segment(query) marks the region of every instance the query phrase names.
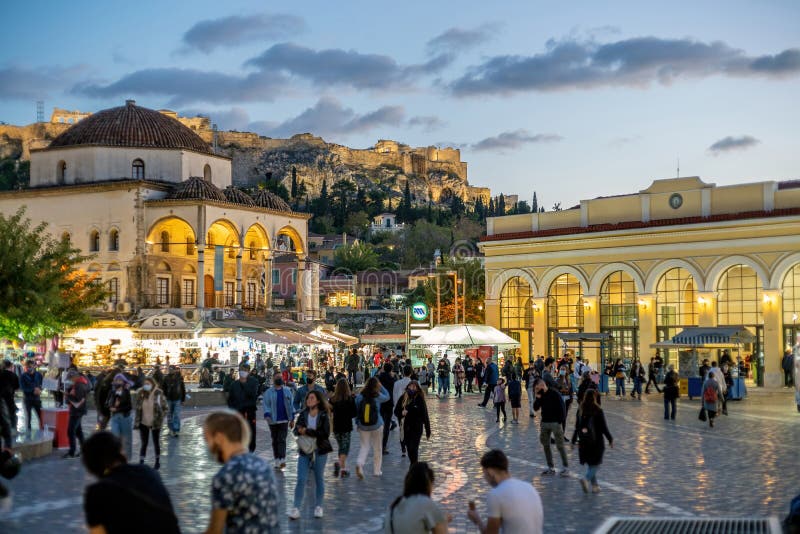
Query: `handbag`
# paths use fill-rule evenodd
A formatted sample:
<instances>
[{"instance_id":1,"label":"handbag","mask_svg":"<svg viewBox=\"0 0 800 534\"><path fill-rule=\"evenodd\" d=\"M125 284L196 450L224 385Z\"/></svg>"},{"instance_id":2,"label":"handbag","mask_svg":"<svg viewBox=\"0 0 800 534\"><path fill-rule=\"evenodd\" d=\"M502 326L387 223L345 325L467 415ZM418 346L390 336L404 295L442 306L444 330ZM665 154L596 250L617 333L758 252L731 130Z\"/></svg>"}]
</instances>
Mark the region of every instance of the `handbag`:
<instances>
[{"instance_id":1,"label":"handbag","mask_svg":"<svg viewBox=\"0 0 800 534\"><path fill-rule=\"evenodd\" d=\"M296 438L298 450L302 453L306 455L310 455L314 453L317 447L317 443L316 438L305 435L298 435Z\"/></svg>"},{"instance_id":2,"label":"handbag","mask_svg":"<svg viewBox=\"0 0 800 534\"><path fill-rule=\"evenodd\" d=\"M699 420L704 422L707 421L707 415L706 408L703 406L700 411L699 416Z\"/></svg>"}]
</instances>

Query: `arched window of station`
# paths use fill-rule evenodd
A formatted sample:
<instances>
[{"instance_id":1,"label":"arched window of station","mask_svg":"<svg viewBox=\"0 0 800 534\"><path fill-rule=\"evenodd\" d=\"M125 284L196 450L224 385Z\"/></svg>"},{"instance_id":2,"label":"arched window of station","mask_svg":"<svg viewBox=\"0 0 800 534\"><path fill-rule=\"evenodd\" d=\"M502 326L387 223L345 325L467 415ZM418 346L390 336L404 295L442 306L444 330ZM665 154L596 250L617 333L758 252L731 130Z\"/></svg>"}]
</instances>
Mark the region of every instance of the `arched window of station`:
<instances>
[{"instance_id":1,"label":"arched window of station","mask_svg":"<svg viewBox=\"0 0 800 534\"><path fill-rule=\"evenodd\" d=\"M783 297L782 314L784 333L785 349L790 349L800 343L798 336L800 333L800 264L796 264L786 275L782 284L782 293Z\"/></svg>"},{"instance_id":2,"label":"arched window of station","mask_svg":"<svg viewBox=\"0 0 800 534\"><path fill-rule=\"evenodd\" d=\"M657 341L668 341L687 327L698 327L698 304L697 285L691 273L683 267L675 267L665 272L659 280L656 289L656 319ZM678 359L677 350L669 349L662 353L666 364L675 364L677 369Z\"/></svg>"},{"instance_id":3,"label":"arched window of station","mask_svg":"<svg viewBox=\"0 0 800 534\"><path fill-rule=\"evenodd\" d=\"M502 288L500 298L500 329L511 337L520 342L520 352L524 362L528 360L532 354L534 332L533 327L532 289L528 282L517 275L509 279Z\"/></svg>"},{"instance_id":4,"label":"arched window of station","mask_svg":"<svg viewBox=\"0 0 800 534\"><path fill-rule=\"evenodd\" d=\"M621 270L611 273L602 284L599 298L600 314L600 331L611 334L612 340L610 346L610 358L615 359L619 358L627 361L638 357L638 294L634 279L627 273Z\"/></svg>"},{"instance_id":5,"label":"arched window of station","mask_svg":"<svg viewBox=\"0 0 800 534\"><path fill-rule=\"evenodd\" d=\"M137 158L133 160L132 165L132 179L144 180L145 176L145 165L143 160Z\"/></svg>"},{"instance_id":6,"label":"arched window of station","mask_svg":"<svg viewBox=\"0 0 800 534\"><path fill-rule=\"evenodd\" d=\"M100 249L100 234L98 230L93 230L90 232L89 243L89 252L98 252Z\"/></svg>"},{"instance_id":7,"label":"arched window of station","mask_svg":"<svg viewBox=\"0 0 800 534\"><path fill-rule=\"evenodd\" d=\"M718 295L717 302L717 318L719 326L745 326L755 337L754 343L741 346L741 355L744 359L745 354L758 354L763 344L763 316L762 312L763 298L763 287L759 276L752 267L745 265L734 265L727 269L720 278L717 288Z\"/></svg>"},{"instance_id":8,"label":"arched window of station","mask_svg":"<svg viewBox=\"0 0 800 534\"><path fill-rule=\"evenodd\" d=\"M65 184L66 178L67 165L65 161L62 160L57 163L56 173L57 181L57 185L61 185Z\"/></svg>"},{"instance_id":9,"label":"arched window of station","mask_svg":"<svg viewBox=\"0 0 800 534\"><path fill-rule=\"evenodd\" d=\"M573 274L562 274L553 281L548 291L547 307L548 321L548 355L556 357L561 354L561 343L557 337L558 332L582 332L584 327L584 319L583 290L578 279ZM577 349L583 353L582 345Z\"/></svg>"},{"instance_id":10,"label":"arched window of station","mask_svg":"<svg viewBox=\"0 0 800 534\"><path fill-rule=\"evenodd\" d=\"M109 251L119 251L119 230L115 228L110 231L109 236Z\"/></svg>"}]
</instances>

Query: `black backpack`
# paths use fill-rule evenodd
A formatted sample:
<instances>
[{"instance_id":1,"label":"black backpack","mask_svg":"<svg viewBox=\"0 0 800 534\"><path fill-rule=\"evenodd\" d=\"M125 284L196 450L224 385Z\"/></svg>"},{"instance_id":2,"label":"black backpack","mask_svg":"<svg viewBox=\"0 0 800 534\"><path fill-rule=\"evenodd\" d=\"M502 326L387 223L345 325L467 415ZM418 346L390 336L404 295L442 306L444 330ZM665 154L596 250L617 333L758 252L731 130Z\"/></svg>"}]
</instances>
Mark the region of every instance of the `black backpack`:
<instances>
[{"instance_id":1,"label":"black backpack","mask_svg":"<svg viewBox=\"0 0 800 534\"><path fill-rule=\"evenodd\" d=\"M362 397L362 401L358 411L358 422L363 426L371 426L377 424L379 415L377 402L375 398L370 398Z\"/></svg>"}]
</instances>

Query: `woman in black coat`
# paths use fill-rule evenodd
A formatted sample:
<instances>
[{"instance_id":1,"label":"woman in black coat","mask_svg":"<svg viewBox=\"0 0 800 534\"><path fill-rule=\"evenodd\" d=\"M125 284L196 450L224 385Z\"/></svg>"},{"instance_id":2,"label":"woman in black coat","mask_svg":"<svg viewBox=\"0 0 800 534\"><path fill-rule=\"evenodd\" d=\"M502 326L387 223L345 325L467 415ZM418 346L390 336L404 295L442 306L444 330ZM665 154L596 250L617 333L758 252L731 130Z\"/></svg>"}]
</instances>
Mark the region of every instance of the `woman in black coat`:
<instances>
[{"instance_id":1,"label":"woman in black coat","mask_svg":"<svg viewBox=\"0 0 800 534\"><path fill-rule=\"evenodd\" d=\"M599 486L596 478L596 474L602 461L605 449L604 438L608 440L609 446L613 449L613 439L608 429L604 415L599 403L599 394L595 389L590 389L585 392L584 399L580 407L580 417L578 426L579 456L580 463L588 465L586 474L580 481L584 492L588 494L590 482L594 493L599 493Z\"/></svg>"},{"instance_id":2,"label":"woman in black coat","mask_svg":"<svg viewBox=\"0 0 800 534\"><path fill-rule=\"evenodd\" d=\"M419 447L424 427L426 439L430 439L431 432L428 412L424 394L418 382L411 380L395 406L395 414L401 422L404 440L411 465L418 462Z\"/></svg>"}]
</instances>

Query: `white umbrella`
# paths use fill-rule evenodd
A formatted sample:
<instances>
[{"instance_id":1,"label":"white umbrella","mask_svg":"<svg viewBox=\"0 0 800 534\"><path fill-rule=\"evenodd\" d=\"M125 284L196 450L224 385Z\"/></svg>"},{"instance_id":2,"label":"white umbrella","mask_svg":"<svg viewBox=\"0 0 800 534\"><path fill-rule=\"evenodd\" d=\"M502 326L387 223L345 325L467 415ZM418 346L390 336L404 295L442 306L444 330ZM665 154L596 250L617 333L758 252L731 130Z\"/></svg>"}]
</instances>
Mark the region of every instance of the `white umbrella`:
<instances>
[{"instance_id":1,"label":"white umbrella","mask_svg":"<svg viewBox=\"0 0 800 534\"><path fill-rule=\"evenodd\" d=\"M428 332L411 341L410 348L420 348L430 346L448 346L452 348L466 348L484 345L495 346L502 349L515 348L519 347L520 343L499 330L488 325L461 324L457 325L440 325L435 327Z\"/></svg>"}]
</instances>

